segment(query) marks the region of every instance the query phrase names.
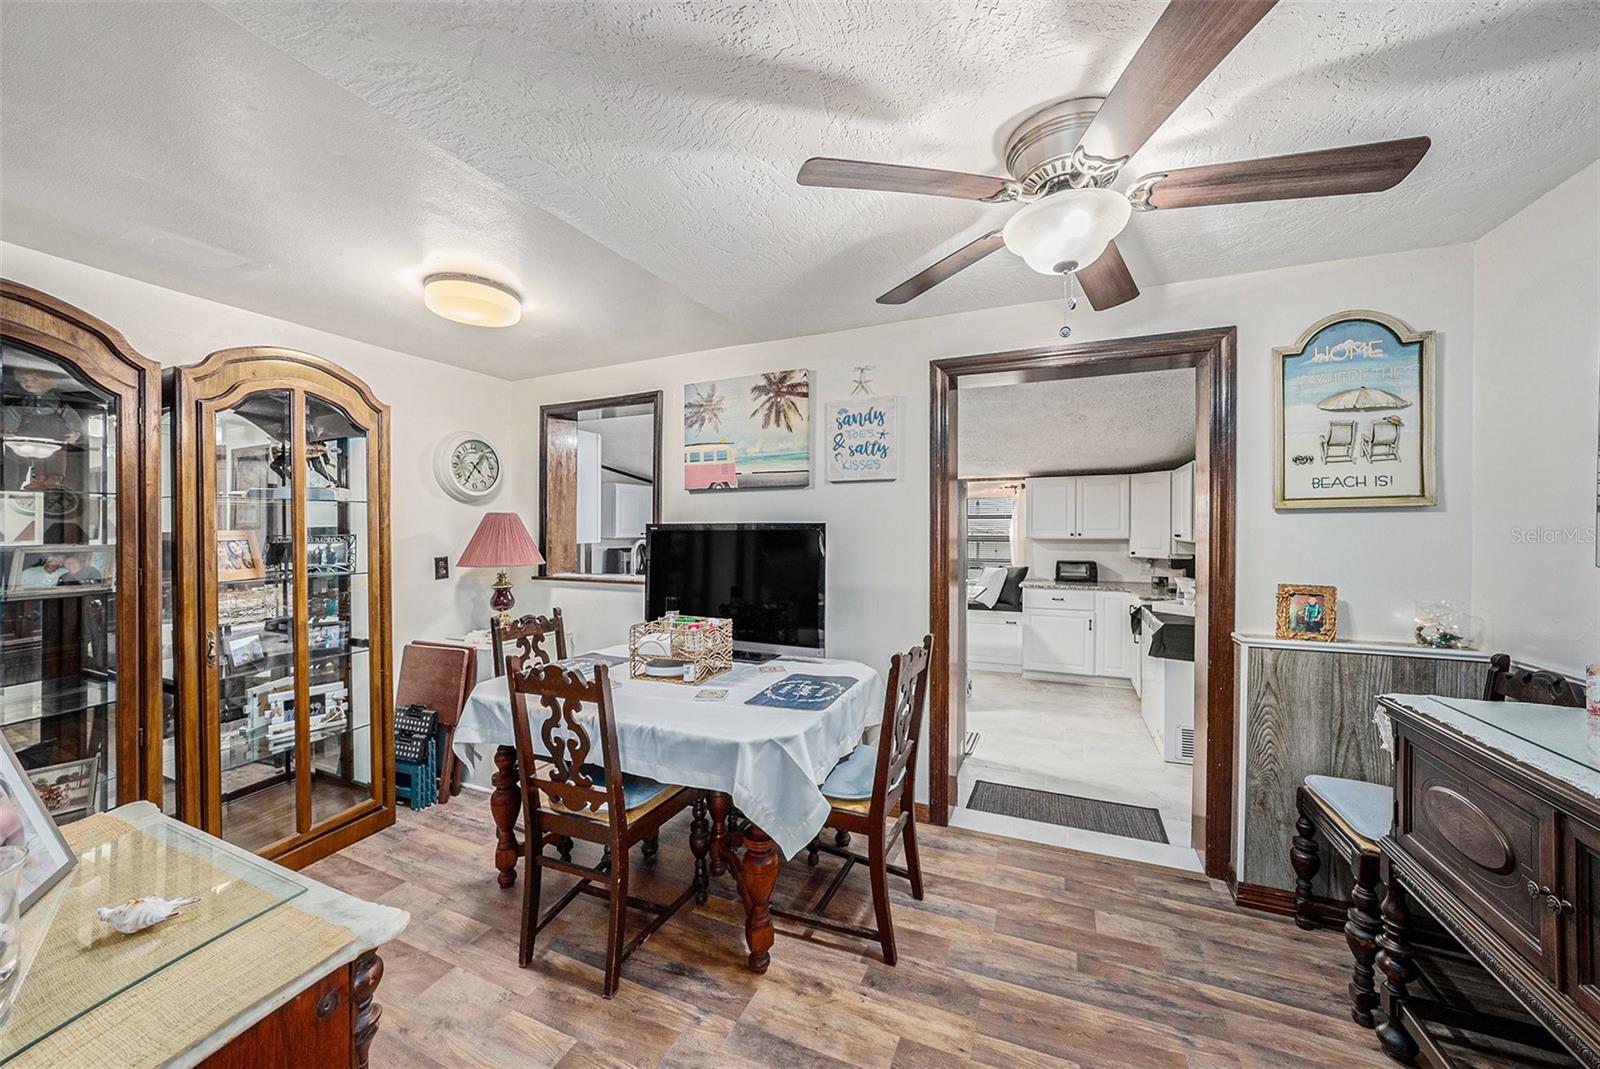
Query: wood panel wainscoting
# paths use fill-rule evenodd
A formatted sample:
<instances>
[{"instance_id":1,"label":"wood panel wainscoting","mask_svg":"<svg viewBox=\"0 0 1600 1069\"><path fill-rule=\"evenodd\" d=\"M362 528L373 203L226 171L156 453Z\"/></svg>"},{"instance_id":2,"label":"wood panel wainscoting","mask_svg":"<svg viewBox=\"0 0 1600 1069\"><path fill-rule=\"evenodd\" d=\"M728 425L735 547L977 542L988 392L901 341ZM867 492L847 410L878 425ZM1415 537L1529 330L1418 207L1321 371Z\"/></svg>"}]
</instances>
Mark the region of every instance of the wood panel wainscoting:
<instances>
[{"instance_id":1,"label":"wood panel wainscoting","mask_svg":"<svg viewBox=\"0 0 1600 1069\"><path fill-rule=\"evenodd\" d=\"M1468 651L1436 651L1402 644L1308 643L1237 635L1239 698L1239 762L1240 800L1235 891L1239 904L1292 916L1295 875L1288 854L1296 819L1295 791L1311 773L1391 785L1394 759L1381 749L1373 717L1379 693L1404 693L1481 697L1488 668L1488 653ZM1318 919L1342 927L1352 881L1347 865L1332 853L1313 883Z\"/></svg>"},{"instance_id":2,"label":"wood panel wainscoting","mask_svg":"<svg viewBox=\"0 0 1600 1069\"><path fill-rule=\"evenodd\" d=\"M934 635L928 734L930 807L934 823L944 824L955 801L953 760L965 731L965 602L959 517L963 511L963 486L957 475L960 380L980 377L985 386L1191 368L1196 371L1196 466L1194 496L1197 595L1208 609L1196 618L1194 753L1192 840L1210 876L1224 879L1232 870L1235 791L1235 662L1231 645L1235 610L1236 386L1236 330L1231 326L1192 331L996 353L933 361L930 369L930 629Z\"/></svg>"}]
</instances>

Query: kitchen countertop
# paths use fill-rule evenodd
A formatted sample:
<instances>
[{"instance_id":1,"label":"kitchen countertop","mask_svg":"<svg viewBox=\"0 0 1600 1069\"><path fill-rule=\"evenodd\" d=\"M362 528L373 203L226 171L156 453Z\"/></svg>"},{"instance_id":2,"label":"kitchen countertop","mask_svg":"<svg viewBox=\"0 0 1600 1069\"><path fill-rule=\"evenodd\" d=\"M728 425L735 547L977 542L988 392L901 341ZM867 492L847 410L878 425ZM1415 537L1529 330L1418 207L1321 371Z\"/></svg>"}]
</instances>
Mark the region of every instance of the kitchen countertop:
<instances>
[{"instance_id":1,"label":"kitchen countertop","mask_svg":"<svg viewBox=\"0 0 1600 1069\"><path fill-rule=\"evenodd\" d=\"M1058 582L1040 579L1041 580L1024 580L1021 584L1022 589L1044 589L1122 592L1134 594L1142 598L1164 598L1169 595L1157 595L1149 582L1098 582L1094 583Z\"/></svg>"}]
</instances>

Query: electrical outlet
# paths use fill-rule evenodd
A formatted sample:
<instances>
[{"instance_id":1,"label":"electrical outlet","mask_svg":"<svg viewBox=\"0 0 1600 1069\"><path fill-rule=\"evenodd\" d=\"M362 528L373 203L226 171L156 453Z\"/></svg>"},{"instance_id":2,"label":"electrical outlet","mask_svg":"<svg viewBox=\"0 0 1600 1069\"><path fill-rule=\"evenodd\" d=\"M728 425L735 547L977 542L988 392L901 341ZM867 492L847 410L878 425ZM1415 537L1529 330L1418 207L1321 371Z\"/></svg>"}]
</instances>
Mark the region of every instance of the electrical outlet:
<instances>
[{"instance_id":1,"label":"electrical outlet","mask_svg":"<svg viewBox=\"0 0 1600 1069\"><path fill-rule=\"evenodd\" d=\"M434 566L435 580L449 578L449 569L448 558L445 556L436 556L434 559Z\"/></svg>"}]
</instances>

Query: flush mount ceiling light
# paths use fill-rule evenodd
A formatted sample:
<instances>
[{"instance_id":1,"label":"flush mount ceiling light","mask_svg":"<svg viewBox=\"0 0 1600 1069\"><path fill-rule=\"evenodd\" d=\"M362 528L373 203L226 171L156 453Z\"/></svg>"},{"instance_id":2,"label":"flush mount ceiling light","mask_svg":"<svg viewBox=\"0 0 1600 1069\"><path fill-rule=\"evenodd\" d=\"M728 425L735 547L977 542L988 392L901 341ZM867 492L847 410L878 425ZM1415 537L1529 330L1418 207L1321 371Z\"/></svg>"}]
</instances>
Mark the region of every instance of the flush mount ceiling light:
<instances>
[{"instance_id":1,"label":"flush mount ceiling light","mask_svg":"<svg viewBox=\"0 0 1600 1069\"><path fill-rule=\"evenodd\" d=\"M521 297L516 291L505 285L485 277L459 273L435 273L423 279L424 303L428 309L441 317L463 324L490 327L504 327L519 323L522 312Z\"/></svg>"},{"instance_id":2,"label":"flush mount ceiling light","mask_svg":"<svg viewBox=\"0 0 1600 1069\"><path fill-rule=\"evenodd\" d=\"M1025 206L1014 214L1003 228L1003 240L1009 250L1023 258L1030 268L1043 274L1064 274L1095 263L1109 244L1126 226L1133 208L1126 196L1104 188L1062 189Z\"/></svg>"}]
</instances>

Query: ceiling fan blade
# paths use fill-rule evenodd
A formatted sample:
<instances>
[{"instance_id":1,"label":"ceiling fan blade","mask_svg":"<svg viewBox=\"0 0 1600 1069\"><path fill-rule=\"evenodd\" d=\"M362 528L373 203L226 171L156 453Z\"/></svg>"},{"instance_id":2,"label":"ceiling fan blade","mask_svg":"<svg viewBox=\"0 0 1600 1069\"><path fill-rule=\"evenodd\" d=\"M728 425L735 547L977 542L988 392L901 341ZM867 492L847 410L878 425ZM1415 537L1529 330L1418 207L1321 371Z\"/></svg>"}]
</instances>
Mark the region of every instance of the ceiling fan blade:
<instances>
[{"instance_id":1,"label":"ceiling fan blade","mask_svg":"<svg viewBox=\"0 0 1600 1069\"><path fill-rule=\"evenodd\" d=\"M798 173L797 180L801 185L911 193L980 200L1002 197L1013 184L1007 179L968 173L918 167L821 157L807 159Z\"/></svg>"},{"instance_id":2,"label":"ceiling fan blade","mask_svg":"<svg viewBox=\"0 0 1600 1069\"><path fill-rule=\"evenodd\" d=\"M1105 159L1133 156L1156 130L1274 6L1277 0L1171 0L1106 98L1079 142L1086 152Z\"/></svg>"},{"instance_id":3,"label":"ceiling fan blade","mask_svg":"<svg viewBox=\"0 0 1600 1069\"><path fill-rule=\"evenodd\" d=\"M1076 272L1076 278L1088 300L1096 310L1105 310L1136 298L1140 292L1114 242L1107 246L1104 253L1089 266Z\"/></svg>"},{"instance_id":4,"label":"ceiling fan blade","mask_svg":"<svg viewBox=\"0 0 1600 1069\"><path fill-rule=\"evenodd\" d=\"M1432 143L1428 137L1415 137L1332 149L1159 172L1140 178L1133 188L1143 194L1141 207L1163 209L1377 192L1390 189L1407 177L1422 159Z\"/></svg>"},{"instance_id":5,"label":"ceiling fan blade","mask_svg":"<svg viewBox=\"0 0 1600 1069\"><path fill-rule=\"evenodd\" d=\"M897 305L905 303L999 249L1005 245L1000 231L993 231L971 242L903 282L878 298L876 303Z\"/></svg>"}]
</instances>

